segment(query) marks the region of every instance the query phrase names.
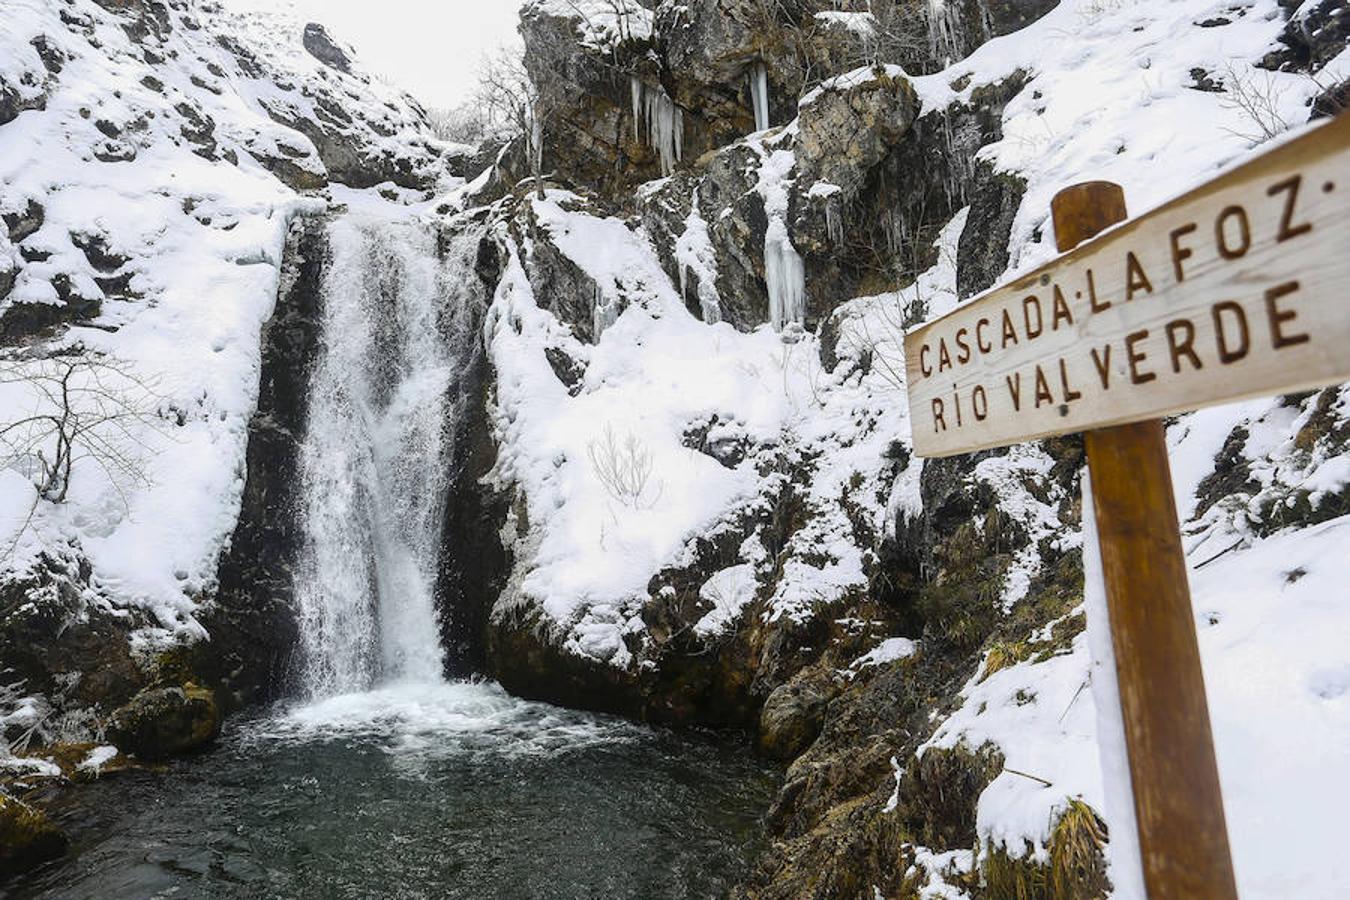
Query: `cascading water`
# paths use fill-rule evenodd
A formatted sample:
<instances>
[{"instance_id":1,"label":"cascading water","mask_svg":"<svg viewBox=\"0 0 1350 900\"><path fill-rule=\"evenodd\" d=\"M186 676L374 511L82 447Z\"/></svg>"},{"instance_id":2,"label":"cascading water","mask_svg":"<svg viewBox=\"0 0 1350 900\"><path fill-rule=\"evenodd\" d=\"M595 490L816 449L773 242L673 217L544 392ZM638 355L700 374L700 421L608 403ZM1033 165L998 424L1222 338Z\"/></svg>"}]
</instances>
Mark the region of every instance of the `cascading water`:
<instances>
[{"instance_id":1,"label":"cascading water","mask_svg":"<svg viewBox=\"0 0 1350 900\"><path fill-rule=\"evenodd\" d=\"M313 375L309 419L301 466L304 542L296 579L304 687L312 699L367 690L382 682L440 682L444 664L434 594L455 413L452 387L465 338L456 311L455 282L438 258L435 234L424 226L347 216L329 227L332 262L322 285L325 300L323 348Z\"/></svg>"}]
</instances>

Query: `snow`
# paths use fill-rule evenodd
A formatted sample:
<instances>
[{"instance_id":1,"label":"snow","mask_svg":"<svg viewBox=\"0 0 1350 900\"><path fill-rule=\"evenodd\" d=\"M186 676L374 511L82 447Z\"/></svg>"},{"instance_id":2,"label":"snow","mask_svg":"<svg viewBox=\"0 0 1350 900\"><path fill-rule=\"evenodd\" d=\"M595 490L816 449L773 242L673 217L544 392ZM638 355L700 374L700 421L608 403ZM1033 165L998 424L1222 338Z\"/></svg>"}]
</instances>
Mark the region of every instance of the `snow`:
<instances>
[{"instance_id":1,"label":"snow","mask_svg":"<svg viewBox=\"0 0 1350 900\"><path fill-rule=\"evenodd\" d=\"M625 41L645 41L651 38L654 17L652 11L645 8L636 0L536 0L525 9L526 15L535 10L551 16L577 20L577 32L582 44L598 50L609 51Z\"/></svg>"},{"instance_id":2,"label":"snow","mask_svg":"<svg viewBox=\"0 0 1350 900\"><path fill-rule=\"evenodd\" d=\"M700 597L713 605L713 609L701 618L694 626L695 633L705 637L719 634L735 623L744 608L754 599L757 588L754 565L742 564L725 569L713 575L700 589Z\"/></svg>"},{"instance_id":3,"label":"snow","mask_svg":"<svg viewBox=\"0 0 1350 900\"><path fill-rule=\"evenodd\" d=\"M103 745L92 748L87 755L76 767L80 772L90 772L96 775L101 771L102 767L117 757L120 753L116 747L109 745Z\"/></svg>"},{"instance_id":4,"label":"snow","mask_svg":"<svg viewBox=\"0 0 1350 900\"><path fill-rule=\"evenodd\" d=\"M851 663L849 667L854 673L866 668L888 664L911 656L918 650L915 641L901 637L884 639L879 645Z\"/></svg>"},{"instance_id":5,"label":"snow","mask_svg":"<svg viewBox=\"0 0 1350 900\"><path fill-rule=\"evenodd\" d=\"M836 26L845 28L860 37L866 38L871 37L875 34L876 20L871 12L851 12L831 10L814 13L815 20L828 26Z\"/></svg>"},{"instance_id":6,"label":"snow","mask_svg":"<svg viewBox=\"0 0 1350 900\"><path fill-rule=\"evenodd\" d=\"M743 336L726 324L707 326L690 317L646 242L618 221L566 213L551 200L537 204L557 246L599 283L625 298L626 308L593 347L583 349L535 299L518 256L512 255L484 327L498 380L495 426L503 448L495 477L521 485L528 502L532 564L520 587L521 595L536 600L556 623L572 628L571 647L622 666L627 657L621 639L653 573L677 557L687 539L712 527L722 512L754 494L757 478L750 462L732 470L682 444L683 432L692 422L736 408L748 412L740 418L747 434L759 441L775 438L788 411L776 359L781 345L769 329ZM653 460L652 489L660 498L652 509L626 505L606 490L589 457L607 427L619 436L634 435ZM581 391L573 398L554 374L542 352L546 346L561 346L589 361Z\"/></svg>"},{"instance_id":7,"label":"snow","mask_svg":"<svg viewBox=\"0 0 1350 900\"><path fill-rule=\"evenodd\" d=\"M1254 124L1223 95L1193 89L1192 69L1201 68L1220 79L1245 81L1270 98L1282 126L1305 122L1308 100L1321 89L1306 75L1252 69L1252 65L1270 49L1284 24L1275 0L1256 0L1236 12L1216 0L1177 0L1173 2L1102 3L1098 0L1065 0L1041 19L1014 34L989 41L965 59L936 74L912 79L925 111L969 98L976 86L999 81L1019 69L1032 74L1027 87L1008 105L1003 118L1003 138L978 153L1000 171L1014 171L1026 178L1029 186L1012 231L1013 271L1024 271L1056 256L1051 229L1045 228L1051 196L1066 185L1089 178L1117 182L1124 187L1132 214L1140 214L1181 193L1244 156L1254 145ZM1319 73L1318 80L1330 85L1350 75L1350 65L1344 54ZM1218 17L1231 18L1229 26L1201 27L1195 23ZM959 92L951 87L969 74L971 82Z\"/></svg>"}]
</instances>

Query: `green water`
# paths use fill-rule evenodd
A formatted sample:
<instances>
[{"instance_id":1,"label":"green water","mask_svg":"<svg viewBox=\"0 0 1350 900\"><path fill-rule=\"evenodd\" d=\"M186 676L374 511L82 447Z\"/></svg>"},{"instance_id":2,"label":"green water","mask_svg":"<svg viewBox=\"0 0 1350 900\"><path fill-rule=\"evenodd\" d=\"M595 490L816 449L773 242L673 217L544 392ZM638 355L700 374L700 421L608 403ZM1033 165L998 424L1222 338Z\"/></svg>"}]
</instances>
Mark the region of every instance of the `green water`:
<instances>
[{"instance_id":1,"label":"green water","mask_svg":"<svg viewBox=\"0 0 1350 900\"><path fill-rule=\"evenodd\" d=\"M6 886L13 898L522 898L696 898L720 896L744 871L760 843L760 823L778 775L754 761L746 746L718 738L683 735L517 700L490 684L456 684L389 689L233 722L216 749L161 772L113 775L66 794L51 811L72 837L72 851L62 860Z\"/></svg>"}]
</instances>

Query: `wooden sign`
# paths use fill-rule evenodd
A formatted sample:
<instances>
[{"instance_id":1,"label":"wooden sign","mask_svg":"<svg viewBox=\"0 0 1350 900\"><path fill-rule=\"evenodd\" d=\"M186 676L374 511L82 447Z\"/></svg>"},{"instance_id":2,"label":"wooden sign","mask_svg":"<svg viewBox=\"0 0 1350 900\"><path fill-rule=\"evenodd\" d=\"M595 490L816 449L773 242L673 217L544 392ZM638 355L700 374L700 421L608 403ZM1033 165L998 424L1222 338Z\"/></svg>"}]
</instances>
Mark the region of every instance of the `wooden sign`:
<instances>
[{"instance_id":1,"label":"wooden sign","mask_svg":"<svg viewBox=\"0 0 1350 900\"><path fill-rule=\"evenodd\" d=\"M919 456L942 456L1147 419L1248 397L1284 393L1350 379L1350 117L1340 116L1008 284L992 290L906 335L905 349L914 449Z\"/></svg>"}]
</instances>

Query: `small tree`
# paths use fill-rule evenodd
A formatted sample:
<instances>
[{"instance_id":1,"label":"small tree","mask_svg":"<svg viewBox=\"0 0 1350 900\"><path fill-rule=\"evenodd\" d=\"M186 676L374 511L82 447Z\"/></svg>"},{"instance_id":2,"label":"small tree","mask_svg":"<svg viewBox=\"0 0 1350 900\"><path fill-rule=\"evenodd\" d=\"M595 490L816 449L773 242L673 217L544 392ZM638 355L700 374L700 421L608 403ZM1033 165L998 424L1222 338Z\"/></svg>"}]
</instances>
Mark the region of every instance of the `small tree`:
<instances>
[{"instance_id":1,"label":"small tree","mask_svg":"<svg viewBox=\"0 0 1350 900\"><path fill-rule=\"evenodd\" d=\"M76 350L63 355L46 358L0 358L0 385L21 385L29 395L27 410L11 409L0 420L0 469L13 468L30 478L41 499L57 504L66 501L75 462L88 459L100 466L120 492L123 485L146 482L139 451L144 446L142 426L159 427L158 398L146 382L133 373L128 363L104 355Z\"/></svg>"}]
</instances>

